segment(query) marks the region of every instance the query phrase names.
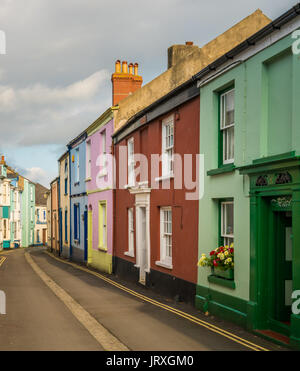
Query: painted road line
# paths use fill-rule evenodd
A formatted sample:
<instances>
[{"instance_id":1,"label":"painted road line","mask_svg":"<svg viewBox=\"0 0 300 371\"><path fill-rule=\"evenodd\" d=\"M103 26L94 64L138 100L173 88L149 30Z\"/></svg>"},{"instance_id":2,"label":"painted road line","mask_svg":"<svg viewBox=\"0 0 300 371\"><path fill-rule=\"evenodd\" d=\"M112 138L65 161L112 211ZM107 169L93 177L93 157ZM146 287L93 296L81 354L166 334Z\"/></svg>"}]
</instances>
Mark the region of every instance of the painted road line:
<instances>
[{"instance_id":1,"label":"painted road line","mask_svg":"<svg viewBox=\"0 0 300 371\"><path fill-rule=\"evenodd\" d=\"M18 249L14 250L4 250L0 251L0 255L6 255L11 253L17 250Z\"/></svg>"},{"instance_id":2,"label":"painted road line","mask_svg":"<svg viewBox=\"0 0 300 371\"><path fill-rule=\"evenodd\" d=\"M128 351L129 349L115 337L106 329L93 317L78 303L64 290L58 285L34 262L32 258L28 252L26 252L25 257L27 261L35 272L43 281L55 294L67 307L75 317L87 330L103 348L106 351Z\"/></svg>"},{"instance_id":3,"label":"painted road line","mask_svg":"<svg viewBox=\"0 0 300 371\"><path fill-rule=\"evenodd\" d=\"M106 277L99 273L92 271L87 268L80 266L71 262L68 262L57 257L47 251L45 251L49 256L61 262L72 266L80 270L84 271L93 275L126 292L144 301L148 302L152 304L175 314L190 321L210 330L211 331L216 333L248 348L257 351L267 351L269 350L251 342L236 335L230 332L220 328L210 323L200 319L187 313L157 301L132 290Z\"/></svg>"},{"instance_id":4,"label":"painted road line","mask_svg":"<svg viewBox=\"0 0 300 371\"><path fill-rule=\"evenodd\" d=\"M7 258L4 256L0 258L0 268L4 262Z\"/></svg>"}]
</instances>

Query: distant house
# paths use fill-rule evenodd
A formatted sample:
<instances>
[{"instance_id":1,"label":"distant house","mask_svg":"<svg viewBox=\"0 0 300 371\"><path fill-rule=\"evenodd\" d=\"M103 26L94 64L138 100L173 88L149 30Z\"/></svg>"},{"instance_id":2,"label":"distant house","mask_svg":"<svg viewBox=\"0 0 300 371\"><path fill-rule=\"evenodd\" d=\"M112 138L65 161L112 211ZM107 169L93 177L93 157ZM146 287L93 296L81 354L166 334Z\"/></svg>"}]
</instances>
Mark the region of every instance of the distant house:
<instances>
[{"instance_id":1,"label":"distant house","mask_svg":"<svg viewBox=\"0 0 300 371\"><path fill-rule=\"evenodd\" d=\"M34 245L41 245L46 246L48 238L47 227L47 195L46 195L49 190L45 187L37 183L35 186L36 195L35 200L35 220Z\"/></svg>"},{"instance_id":2,"label":"distant house","mask_svg":"<svg viewBox=\"0 0 300 371\"><path fill-rule=\"evenodd\" d=\"M58 159L59 168L60 188L59 192L60 224L60 245L61 255L67 258L71 257L70 240L70 204L70 177L69 172L70 164L69 151L67 151Z\"/></svg>"},{"instance_id":3,"label":"distant house","mask_svg":"<svg viewBox=\"0 0 300 371\"><path fill-rule=\"evenodd\" d=\"M70 258L75 261L82 262L87 262L88 246L88 228L87 224L88 218L86 186L86 132L83 132L68 144L70 160L69 178L70 184L70 226L71 230L70 235Z\"/></svg>"},{"instance_id":4,"label":"distant house","mask_svg":"<svg viewBox=\"0 0 300 371\"><path fill-rule=\"evenodd\" d=\"M7 166L5 162L4 157L2 157L0 168L0 244L1 248L10 248L10 181L7 177Z\"/></svg>"},{"instance_id":5,"label":"distant house","mask_svg":"<svg viewBox=\"0 0 300 371\"><path fill-rule=\"evenodd\" d=\"M10 247L21 247L21 235L22 231L21 220L21 189L19 186L19 182L20 178L18 174L10 170L8 170L7 176L10 181Z\"/></svg>"},{"instance_id":6,"label":"distant house","mask_svg":"<svg viewBox=\"0 0 300 371\"><path fill-rule=\"evenodd\" d=\"M86 150L86 181L88 200L88 265L111 274L112 272L113 234L113 163L111 159L113 124L114 111L118 108L112 107L106 111L87 129Z\"/></svg>"},{"instance_id":7,"label":"distant house","mask_svg":"<svg viewBox=\"0 0 300 371\"><path fill-rule=\"evenodd\" d=\"M51 231L52 217L51 198L51 190L50 190L46 192L46 201L47 219L47 240L46 245L48 249L51 249L52 229Z\"/></svg>"},{"instance_id":8,"label":"distant house","mask_svg":"<svg viewBox=\"0 0 300 371\"><path fill-rule=\"evenodd\" d=\"M57 178L52 181L50 185L51 187L51 193L50 197L51 201L51 245L50 247L52 252L53 252L58 255L60 254L59 235L59 178Z\"/></svg>"}]
</instances>

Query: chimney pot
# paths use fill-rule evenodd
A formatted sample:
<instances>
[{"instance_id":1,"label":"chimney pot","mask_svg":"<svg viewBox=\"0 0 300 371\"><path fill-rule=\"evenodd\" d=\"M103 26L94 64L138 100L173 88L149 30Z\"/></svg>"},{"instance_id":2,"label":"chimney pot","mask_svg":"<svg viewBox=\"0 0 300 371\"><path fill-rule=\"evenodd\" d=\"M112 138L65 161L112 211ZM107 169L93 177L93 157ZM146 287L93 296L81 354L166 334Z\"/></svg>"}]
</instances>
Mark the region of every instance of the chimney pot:
<instances>
[{"instance_id":1,"label":"chimney pot","mask_svg":"<svg viewBox=\"0 0 300 371\"><path fill-rule=\"evenodd\" d=\"M129 66L129 74L133 74L133 63L130 63Z\"/></svg>"},{"instance_id":2,"label":"chimney pot","mask_svg":"<svg viewBox=\"0 0 300 371\"><path fill-rule=\"evenodd\" d=\"M193 42L191 41L186 41L186 43L184 44L192 46L193 44Z\"/></svg>"},{"instance_id":3,"label":"chimney pot","mask_svg":"<svg viewBox=\"0 0 300 371\"><path fill-rule=\"evenodd\" d=\"M115 72L117 73L121 73L121 64L120 60L117 60L115 63Z\"/></svg>"},{"instance_id":4,"label":"chimney pot","mask_svg":"<svg viewBox=\"0 0 300 371\"><path fill-rule=\"evenodd\" d=\"M128 68L127 61L123 61L122 64L122 73L126 73L127 75L128 71Z\"/></svg>"},{"instance_id":5,"label":"chimney pot","mask_svg":"<svg viewBox=\"0 0 300 371\"><path fill-rule=\"evenodd\" d=\"M134 66L134 75L137 76L138 74L138 63L135 63Z\"/></svg>"}]
</instances>

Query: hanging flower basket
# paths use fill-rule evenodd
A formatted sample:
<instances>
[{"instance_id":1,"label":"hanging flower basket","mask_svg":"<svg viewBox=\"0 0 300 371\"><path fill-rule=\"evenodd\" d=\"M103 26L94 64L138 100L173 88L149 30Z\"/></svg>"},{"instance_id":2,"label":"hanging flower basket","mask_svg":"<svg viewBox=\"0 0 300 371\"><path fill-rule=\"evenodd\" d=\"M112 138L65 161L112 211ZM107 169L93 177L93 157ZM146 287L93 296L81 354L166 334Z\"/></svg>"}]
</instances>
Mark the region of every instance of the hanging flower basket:
<instances>
[{"instance_id":1,"label":"hanging flower basket","mask_svg":"<svg viewBox=\"0 0 300 371\"><path fill-rule=\"evenodd\" d=\"M197 266L204 267L211 267L212 273L216 276L231 280L235 279L234 278L234 248L232 243L230 246L221 246L210 252L209 258L206 254L202 254Z\"/></svg>"}]
</instances>

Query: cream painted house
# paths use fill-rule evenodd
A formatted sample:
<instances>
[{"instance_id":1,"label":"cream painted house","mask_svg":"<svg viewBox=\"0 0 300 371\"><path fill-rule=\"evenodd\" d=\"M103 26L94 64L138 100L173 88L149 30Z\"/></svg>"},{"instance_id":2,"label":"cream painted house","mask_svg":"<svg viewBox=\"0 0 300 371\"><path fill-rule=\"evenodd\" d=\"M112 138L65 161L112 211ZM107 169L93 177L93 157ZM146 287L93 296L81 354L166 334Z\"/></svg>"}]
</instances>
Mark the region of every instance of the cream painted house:
<instances>
[{"instance_id":1,"label":"cream painted house","mask_svg":"<svg viewBox=\"0 0 300 371\"><path fill-rule=\"evenodd\" d=\"M34 185L36 189L36 193L35 216L35 222L34 241L34 245L46 246L48 242L48 235L47 212L47 195L48 189L39 184Z\"/></svg>"}]
</instances>

